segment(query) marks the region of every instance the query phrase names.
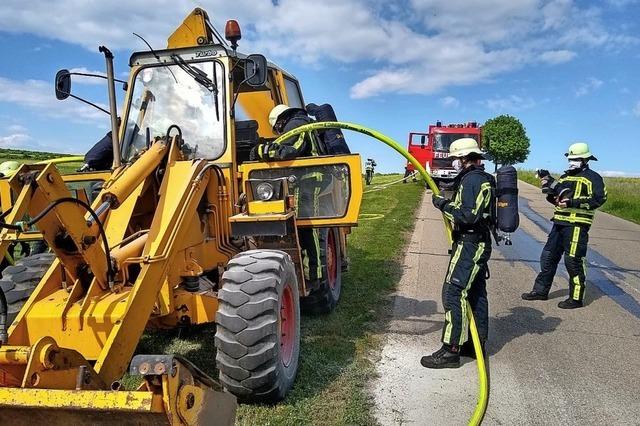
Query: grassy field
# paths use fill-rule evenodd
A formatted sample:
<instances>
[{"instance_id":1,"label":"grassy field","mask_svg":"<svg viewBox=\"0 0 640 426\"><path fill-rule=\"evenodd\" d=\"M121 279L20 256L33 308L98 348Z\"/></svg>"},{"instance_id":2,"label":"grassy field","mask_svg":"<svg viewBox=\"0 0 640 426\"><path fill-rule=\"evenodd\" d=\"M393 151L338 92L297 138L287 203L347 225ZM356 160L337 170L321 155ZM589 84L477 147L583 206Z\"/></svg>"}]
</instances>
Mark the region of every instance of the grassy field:
<instances>
[{"instance_id":1,"label":"grassy field","mask_svg":"<svg viewBox=\"0 0 640 426\"><path fill-rule=\"evenodd\" d=\"M28 164L51 159L69 156L69 154L61 154L46 152L42 152L8 149L4 149L0 148L0 163L7 161L17 161L21 163L26 163ZM58 166L62 173L69 173L73 172L83 165L80 163L63 163Z\"/></svg>"},{"instance_id":2,"label":"grassy field","mask_svg":"<svg viewBox=\"0 0 640 426\"><path fill-rule=\"evenodd\" d=\"M348 238L349 272L343 275L343 292L337 310L328 315L315 317L303 316L300 367L294 388L285 401L274 406L256 405L243 405L239 408L237 425L317 425L372 424L371 402L367 394L367 384L374 375L373 359L380 342L373 335L383 327L388 302L385 298L393 289L401 275L402 250L414 222L414 217L423 189L419 184L394 185L386 189L365 194L362 211L363 219ZM184 332L155 333L145 335L138 348L139 353L177 353L182 354L215 377L214 327L206 327L196 331ZM401 179L401 175L377 176L368 190L375 189L376 185Z\"/></svg>"},{"instance_id":3,"label":"grassy field","mask_svg":"<svg viewBox=\"0 0 640 426\"><path fill-rule=\"evenodd\" d=\"M604 177L608 195L608 199L601 210L631 221L640 224L640 178L630 178ZM535 171L525 170L519 170L518 175L521 180L539 187L539 182L535 175Z\"/></svg>"}]
</instances>

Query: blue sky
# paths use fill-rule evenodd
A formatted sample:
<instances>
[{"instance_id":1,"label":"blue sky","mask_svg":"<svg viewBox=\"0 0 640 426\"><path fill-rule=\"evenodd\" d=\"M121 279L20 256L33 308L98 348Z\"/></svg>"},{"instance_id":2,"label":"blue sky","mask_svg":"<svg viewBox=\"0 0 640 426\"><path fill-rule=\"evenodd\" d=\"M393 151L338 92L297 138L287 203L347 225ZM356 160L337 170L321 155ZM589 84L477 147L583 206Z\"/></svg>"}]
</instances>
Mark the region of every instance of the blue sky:
<instances>
[{"instance_id":1,"label":"blue sky","mask_svg":"<svg viewBox=\"0 0 640 426\"><path fill-rule=\"evenodd\" d=\"M245 53L263 53L300 78L306 102L332 103L340 119L370 126L405 144L408 132L424 130L437 119L446 122L484 121L502 113L515 115L523 122L532 141L531 154L524 166L563 170L565 162L562 154L573 140L587 141L600 161L593 168L613 173L640 174L640 78L640 0L579 1L575 0L329 0L322 2L307 0L212 0L199 3L190 0L122 1L34 0L30 2L3 0L0 19L0 147L83 153L109 129L108 117L73 100L55 101L52 81L58 68L104 71L104 60L96 48L104 43L115 52L118 77L126 76L130 52L145 48L131 32L141 33L155 47L164 47L167 36L197 4L206 9L215 25L221 30L227 18L238 19L245 33L240 48ZM387 148L356 134L346 134L353 150L376 159L382 172L403 171L404 161ZM108 103L105 85L74 81L74 91L101 104Z\"/></svg>"}]
</instances>

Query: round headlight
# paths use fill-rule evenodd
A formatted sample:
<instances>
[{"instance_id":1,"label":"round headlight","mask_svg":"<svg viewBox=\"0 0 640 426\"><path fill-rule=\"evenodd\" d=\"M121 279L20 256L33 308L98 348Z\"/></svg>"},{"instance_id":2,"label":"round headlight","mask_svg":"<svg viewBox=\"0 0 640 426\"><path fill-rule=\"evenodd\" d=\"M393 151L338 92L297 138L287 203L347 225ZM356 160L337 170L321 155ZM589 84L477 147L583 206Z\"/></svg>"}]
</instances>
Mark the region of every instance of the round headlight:
<instances>
[{"instance_id":1,"label":"round headlight","mask_svg":"<svg viewBox=\"0 0 640 426\"><path fill-rule=\"evenodd\" d=\"M269 200L273 197L274 193L274 188L270 183L266 182L261 182L263 183L258 184L256 188L256 197L260 200L265 201Z\"/></svg>"}]
</instances>

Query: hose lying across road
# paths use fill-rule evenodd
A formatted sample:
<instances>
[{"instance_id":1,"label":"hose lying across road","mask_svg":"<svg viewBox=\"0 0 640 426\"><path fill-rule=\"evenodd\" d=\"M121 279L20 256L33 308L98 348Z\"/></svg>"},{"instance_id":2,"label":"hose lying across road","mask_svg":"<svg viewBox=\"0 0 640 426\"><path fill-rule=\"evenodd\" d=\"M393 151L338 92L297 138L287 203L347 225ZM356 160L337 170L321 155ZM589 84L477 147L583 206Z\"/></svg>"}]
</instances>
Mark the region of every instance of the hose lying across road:
<instances>
[{"instance_id":1,"label":"hose lying across road","mask_svg":"<svg viewBox=\"0 0 640 426\"><path fill-rule=\"evenodd\" d=\"M440 193L439 189L433 180L423 167L404 147L394 140L384 134L357 124L342 122L318 122L301 126L286 133L277 138L273 143L280 143L287 139L309 131L328 129L343 129L358 132L369 136L380 141L394 149L404 157L412 164L428 186L436 195ZM473 414L469 421L469 425L477 425L481 424L487 408L489 395L489 383L487 371L478 333L471 307L467 300L467 312L472 340L474 345L478 371L478 379L479 387L478 400ZM448 219L443 215L444 224L450 244L453 242L452 233L452 226Z\"/></svg>"},{"instance_id":2,"label":"hose lying across road","mask_svg":"<svg viewBox=\"0 0 640 426\"><path fill-rule=\"evenodd\" d=\"M404 181L406 182L407 179L412 178L416 176L418 172L416 171L415 171L410 174L398 180L390 182L375 186L369 190L363 192L364 194L378 191L386 189L391 186Z\"/></svg>"}]
</instances>

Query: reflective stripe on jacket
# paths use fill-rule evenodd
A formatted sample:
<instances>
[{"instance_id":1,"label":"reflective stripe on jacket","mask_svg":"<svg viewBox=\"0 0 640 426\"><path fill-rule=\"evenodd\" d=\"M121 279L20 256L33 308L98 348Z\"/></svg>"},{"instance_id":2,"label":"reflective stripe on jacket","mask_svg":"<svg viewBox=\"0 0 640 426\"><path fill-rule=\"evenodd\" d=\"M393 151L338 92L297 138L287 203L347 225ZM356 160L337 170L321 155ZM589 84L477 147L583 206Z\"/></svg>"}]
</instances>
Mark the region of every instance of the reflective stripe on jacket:
<instances>
[{"instance_id":1,"label":"reflective stripe on jacket","mask_svg":"<svg viewBox=\"0 0 640 426\"><path fill-rule=\"evenodd\" d=\"M587 165L576 172L566 173L558 179L558 192L564 191L567 196L567 207L560 207L556 205L555 211L552 220L556 223L591 225L593 221L596 209L603 205L606 201L607 197L606 187L602 178L599 174L592 171Z\"/></svg>"},{"instance_id":2,"label":"reflective stripe on jacket","mask_svg":"<svg viewBox=\"0 0 640 426\"><path fill-rule=\"evenodd\" d=\"M463 232L468 231L473 231L480 232L489 231L489 223L491 219L491 202L495 202L492 187L492 181L493 177L484 171L483 167L476 167L472 166L459 174L456 180L457 188L452 202L448 203L443 209L445 216L453 223L455 230Z\"/></svg>"},{"instance_id":3,"label":"reflective stripe on jacket","mask_svg":"<svg viewBox=\"0 0 640 426\"><path fill-rule=\"evenodd\" d=\"M287 139L278 144L267 144L264 149L265 152L259 153L261 158L268 161L274 161L289 160L301 157L305 157L321 155L323 151L317 135L315 131L310 131ZM296 113L288 120L283 129L284 133L312 122L312 120L302 111Z\"/></svg>"}]
</instances>

